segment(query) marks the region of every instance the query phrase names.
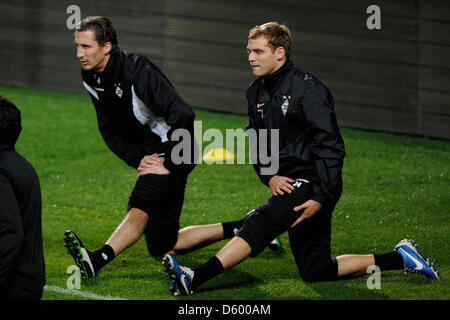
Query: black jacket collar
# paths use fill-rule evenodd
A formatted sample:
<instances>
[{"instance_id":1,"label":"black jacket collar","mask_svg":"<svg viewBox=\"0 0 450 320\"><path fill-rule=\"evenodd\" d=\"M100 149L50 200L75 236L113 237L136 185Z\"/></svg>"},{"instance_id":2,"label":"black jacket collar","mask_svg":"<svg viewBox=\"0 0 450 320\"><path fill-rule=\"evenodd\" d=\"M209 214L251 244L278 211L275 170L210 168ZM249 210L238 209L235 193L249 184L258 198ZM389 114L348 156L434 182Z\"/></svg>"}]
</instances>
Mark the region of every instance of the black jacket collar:
<instances>
[{"instance_id":1,"label":"black jacket collar","mask_svg":"<svg viewBox=\"0 0 450 320\"><path fill-rule=\"evenodd\" d=\"M118 59L119 59L120 51L117 52L112 54L111 54L106 67L105 66L105 70L101 73L98 74L104 76L109 74L112 69Z\"/></svg>"},{"instance_id":2,"label":"black jacket collar","mask_svg":"<svg viewBox=\"0 0 450 320\"><path fill-rule=\"evenodd\" d=\"M97 80L99 78L103 79L107 79L109 75L112 71L114 68L114 66L120 59L121 50L117 52L112 54L111 55L105 68L102 72L97 72L93 70L85 71L82 68L82 74L83 74L89 78Z\"/></svg>"},{"instance_id":3,"label":"black jacket collar","mask_svg":"<svg viewBox=\"0 0 450 320\"><path fill-rule=\"evenodd\" d=\"M292 62L288 59L278 70L271 74L260 78L261 83L264 85L268 92L272 95L278 87L279 86L284 75L288 71L294 66Z\"/></svg>"}]
</instances>

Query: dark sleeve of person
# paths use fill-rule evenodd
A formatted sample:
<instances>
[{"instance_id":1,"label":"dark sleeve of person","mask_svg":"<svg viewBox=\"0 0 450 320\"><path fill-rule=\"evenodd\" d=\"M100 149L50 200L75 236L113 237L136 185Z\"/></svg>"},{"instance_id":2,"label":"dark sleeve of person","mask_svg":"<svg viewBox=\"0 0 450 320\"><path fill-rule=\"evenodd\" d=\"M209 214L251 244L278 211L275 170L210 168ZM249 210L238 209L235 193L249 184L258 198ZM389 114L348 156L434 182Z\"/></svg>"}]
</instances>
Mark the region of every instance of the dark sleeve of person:
<instances>
[{"instance_id":1,"label":"dark sleeve of person","mask_svg":"<svg viewBox=\"0 0 450 320\"><path fill-rule=\"evenodd\" d=\"M97 114L98 126L100 132L105 142L109 149L127 164L132 167L136 169L138 168L141 159L145 156L145 152L144 148L138 145L130 143L124 140L116 128L111 125L106 118L102 113L100 108L96 105L98 103L96 98L91 95L92 102L96 107L95 109Z\"/></svg>"},{"instance_id":2,"label":"dark sleeve of person","mask_svg":"<svg viewBox=\"0 0 450 320\"><path fill-rule=\"evenodd\" d=\"M194 113L190 106L186 104L177 93L167 78L158 70L149 65L143 67L138 69L139 73L135 81L136 93L143 101L146 106L151 107L151 111L156 115L164 117L168 126L170 126L167 136L170 142L169 152L165 155L164 165L169 171L176 174L186 175L195 167L194 150L196 142L194 135ZM182 140L176 141L172 140L172 133L178 129L182 129L189 133L190 159L187 163L176 161L172 158L172 149Z\"/></svg>"},{"instance_id":3,"label":"dark sleeve of person","mask_svg":"<svg viewBox=\"0 0 450 320\"><path fill-rule=\"evenodd\" d=\"M8 279L8 275L14 270L16 260L21 249L21 244L24 237L21 214L19 206L9 179L0 170L0 288L4 282Z\"/></svg>"},{"instance_id":4,"label":"dark sleeve of person","mask_svg":"<svg viewBox=\"0 0 450 320\"><path fill-rule=\"evenodd\" d=\"M331 192L338 182L340 178L345 154L344 142L340 134L334 109L334 101L328 89L324 85L315 84L307 88L301 101L309 132L311 139L311 149L314 159L314 174L312 180L314 194L312 198L322 204L332 198Z\"/></svg>"}]
</instances>

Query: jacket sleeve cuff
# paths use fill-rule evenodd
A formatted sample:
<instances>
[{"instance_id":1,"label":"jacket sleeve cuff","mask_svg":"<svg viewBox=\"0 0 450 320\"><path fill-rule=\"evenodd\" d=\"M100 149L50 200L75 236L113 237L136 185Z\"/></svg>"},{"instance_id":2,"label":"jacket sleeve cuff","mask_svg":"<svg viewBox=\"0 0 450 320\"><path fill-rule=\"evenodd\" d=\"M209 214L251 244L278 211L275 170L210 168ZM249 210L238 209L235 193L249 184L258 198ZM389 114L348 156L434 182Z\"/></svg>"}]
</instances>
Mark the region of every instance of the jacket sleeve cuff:
<instances>
[{"instance_id":1,"label":"jacket sleeve cuff","mask_svg":"<svg viewBox=\"0 0 450 320\"><path fill-rule=\"evenodd\" d=\"M314 194L312 200L314 200L322 204L323 205L325 203L326 199L325 195L321 192L317 192L319 193Z\"/></svg>"},{"instance_id":2,"label":"jacket sleeve cuff","mask_svg":"<svg viewBox=\"0 0 450 320\"><path fill-rule=\"evenodd\" d=\"M264 185L269 186L269 183L270 179L275 175L260 175L259 173L259 177L263 184L266 184Z\"/></svg>"}]
</instances>

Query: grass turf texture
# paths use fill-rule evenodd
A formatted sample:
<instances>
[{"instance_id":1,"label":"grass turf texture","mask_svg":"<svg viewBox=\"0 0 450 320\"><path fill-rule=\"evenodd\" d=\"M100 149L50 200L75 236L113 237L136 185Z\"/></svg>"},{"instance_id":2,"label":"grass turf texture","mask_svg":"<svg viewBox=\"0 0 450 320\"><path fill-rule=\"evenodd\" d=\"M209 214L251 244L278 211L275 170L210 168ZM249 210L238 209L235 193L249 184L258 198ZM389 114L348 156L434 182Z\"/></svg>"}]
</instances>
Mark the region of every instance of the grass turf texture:
<instances>
[{"instance_id":1,"label":"grass turf texture","mask_svg":"<svg viewBox=\"0 0 450 320\"><path fill-rule=\"evenodd\" d=\"M450 179L449 174L450 142L341 128L347 151L343 173L344 191L333 216L332 255L379 253L391 251L397 242L404 238L413 238L424 255L431 257L443 278L438 282L412 274L404 275L401 270L381 273L381 289L368 290L366 283L368 277L325 283L305 283L300 279L290 249L286 233L281 236L284 250L278 253L267 249L254 259L249 259L202 286L198 293L190 297L174 298L169 293L169 286L160 260L149 256L143 238L103 269L97 278L82 281L81 290L99 295L135 299L206 299L210 300L263 299L449 299L450 260L448 243L449 239ZM66 229L74 230L89 249L96 249L103 244L125 215L128 198L137 177L136 171L127 166L107 149L98 131L94 109L87 94L71 94L48 91L0 86L0 94L14 101L21 109L23 120L23 130L16 149L31 162L40 176L43 200L43 234L47 275L47 285L67 288L67 268L74 263L66 251L62 238ZM180 223L180 227L238 219L270 197L270 191L260 183L251 165L213 165L201 164L196 167L188 180L184 207ZM247 117L196 110L196 120L203 120L203 132L209 128L244 128ZM222 241L178 258L182 265L197 267L218 251L226 243ZM80 297L53 292L46 290L42 299L80 299Z\"/></svg>"}]
</instances>

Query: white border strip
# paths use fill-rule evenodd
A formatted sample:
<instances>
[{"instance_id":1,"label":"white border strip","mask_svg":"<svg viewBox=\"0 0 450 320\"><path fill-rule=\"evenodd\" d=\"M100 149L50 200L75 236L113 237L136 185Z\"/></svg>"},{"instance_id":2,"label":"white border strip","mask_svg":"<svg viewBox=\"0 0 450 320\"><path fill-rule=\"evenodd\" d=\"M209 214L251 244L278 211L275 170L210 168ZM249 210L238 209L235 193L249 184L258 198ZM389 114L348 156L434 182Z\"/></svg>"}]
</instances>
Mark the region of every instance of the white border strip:
<instances>
[{"instance_id":1,"label":"white border strip","mask_svg":"<svg viewBox=\"0 0 450 320\"><path fill-rule=\"evenodd\" d=\"M55 286L50 286L46 285L45 287L44 285L44 290L59 293L79 296L90 299L101 300L128 300L119 297L103 296L88 292L84 292L79 290L67 289L62 288Z\"/></svg>"},{"instance_id":2,"label":"white border strip","mask_svg":"<svg viewBox=\"0 0 450 320\"><path fill-rule=\"evenodd\" d=\"M90 92L98 101L99 99L99 97L96 91L91 87L84 81L83 82L84 87L88 90L89 94Z\"/></svg>"}]
</instances>

